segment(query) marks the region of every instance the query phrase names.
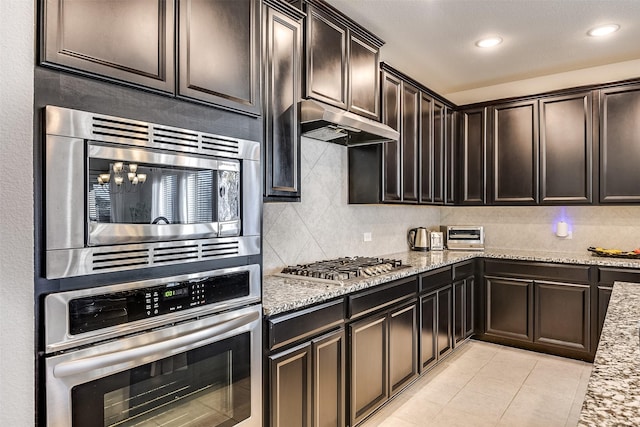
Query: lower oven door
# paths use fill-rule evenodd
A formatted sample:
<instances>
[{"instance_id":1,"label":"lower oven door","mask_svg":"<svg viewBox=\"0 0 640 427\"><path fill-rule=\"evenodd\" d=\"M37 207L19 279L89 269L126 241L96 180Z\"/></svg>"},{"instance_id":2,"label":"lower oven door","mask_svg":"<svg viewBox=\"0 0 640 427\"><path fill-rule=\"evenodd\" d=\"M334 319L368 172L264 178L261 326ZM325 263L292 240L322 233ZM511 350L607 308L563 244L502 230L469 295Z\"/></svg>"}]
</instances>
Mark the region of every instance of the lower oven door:
<instances>
[{"instance_id":1,"label":"lower oven door","mask_svg":"<svg viewBox=\"0 0 640 427\"><path fill-rule=\"evenodd\" d=\"M257 305L140 334L49 357L46 362L47 425L51 427L136 426L174 426L225 427L232 426L257 427L262 425L261 347L261 306Z\"/></svg>"}]
</instances>

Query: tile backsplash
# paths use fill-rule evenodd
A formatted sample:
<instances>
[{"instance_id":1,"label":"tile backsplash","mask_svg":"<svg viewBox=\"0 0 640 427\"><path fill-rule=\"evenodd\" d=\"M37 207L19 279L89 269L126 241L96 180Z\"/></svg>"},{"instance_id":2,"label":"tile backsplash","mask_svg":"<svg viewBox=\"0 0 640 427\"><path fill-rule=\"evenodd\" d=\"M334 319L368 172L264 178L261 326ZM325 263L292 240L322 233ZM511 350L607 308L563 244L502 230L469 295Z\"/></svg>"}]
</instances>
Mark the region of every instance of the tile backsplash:
<instances>
[{"instance_id":1,"label":"tile backsplash","mask_svg":"<svg viewBox=\"0 0 640 427\"><path fill-rule=\"evenodd\" d=\"M348 205L347 147L303 137L301 150L302 198L300 203L267 203L263 205L263 265L265 275L280 271L284 266L350 255L382 255L407 250L406 236L408 229L419 226L436 229L441 225L484 225L487 249L525 249L538 251L585 252L588 246L597 246L629 250L640 246L640 206L579 206L491 207L454 207L379 205ZM554 226L561 218L568 222L572 233L572 239L562 239L555 236ZM372 234L371 242L364 242L363 235L366 231Z\"/></svg>"},{"instance_id":2,"label":"tile backsplash","mask_svg":"<svg viewBox=\"0 0 640 427\"><path fill-rule=\"evenodd\" d=\"M280 271L284 266L344 256L361 255L382 255L407 250L406 236L408 229L419 226L436 229L440 222L440 207L385 205L348 205L347 147L302 137L301 162L302 195L300 203L264 203L263 208L263 266L265 275ZM372 241L364 242L363 235L366 231L372 233Z\"/></svg>"}]
</instances>

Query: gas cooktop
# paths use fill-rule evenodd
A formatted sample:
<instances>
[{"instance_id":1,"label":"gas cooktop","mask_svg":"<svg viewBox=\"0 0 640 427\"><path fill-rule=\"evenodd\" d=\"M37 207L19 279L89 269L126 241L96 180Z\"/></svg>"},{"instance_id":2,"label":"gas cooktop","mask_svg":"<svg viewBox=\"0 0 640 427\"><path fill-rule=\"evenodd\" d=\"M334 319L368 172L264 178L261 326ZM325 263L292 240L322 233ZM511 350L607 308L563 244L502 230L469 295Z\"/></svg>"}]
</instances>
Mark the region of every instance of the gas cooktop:
<instances>
[{"instance_id":1,"label":"gas cooktop","mask_svg":"<svg viewBox=\"0 0 640 427\"><path fill-rule=\"evenodd\" d=\"M402 264L400 260L389 259L374 257L344 257L335 259L322 261L306 264L285 267L282 271L281 276L291 275L304 276L305 278L322 279L329 281L342 281L359 278L375 276L408 267Z\"/></svg>"}]
</instances>

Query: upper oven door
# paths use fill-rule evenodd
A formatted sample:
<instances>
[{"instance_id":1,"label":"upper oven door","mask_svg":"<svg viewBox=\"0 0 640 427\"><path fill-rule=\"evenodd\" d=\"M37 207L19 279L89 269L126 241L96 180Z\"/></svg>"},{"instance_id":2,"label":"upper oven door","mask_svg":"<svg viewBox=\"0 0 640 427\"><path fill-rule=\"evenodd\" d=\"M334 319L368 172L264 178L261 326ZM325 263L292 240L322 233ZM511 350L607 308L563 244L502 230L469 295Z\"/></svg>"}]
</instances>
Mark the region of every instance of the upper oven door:
<instances>
[{"instance_id":1,"label":"upper oven door","mask_svg":"<svg viewBox=\"0 0 640 427\"><path fill-rule=\"evenodd\" d=\"M240 162L235 160L220 160L195 156L165 153L136 148L127 148L87 143L88 168L86 188L87 212L87 242L89 246L229 236L240 235Z\"/></svg>"},{"instance_id":2,"label":"upper oven door","mask_svg":"<svg viewBox=\"0 0 640 427\"><path fill-rule=\"evenodd\" d=\"M261 348L261 305L256 305L101 344L48 357L46 361L47 427L126 426L155 426L262 427Z\"/></svg>"}]
</instances>

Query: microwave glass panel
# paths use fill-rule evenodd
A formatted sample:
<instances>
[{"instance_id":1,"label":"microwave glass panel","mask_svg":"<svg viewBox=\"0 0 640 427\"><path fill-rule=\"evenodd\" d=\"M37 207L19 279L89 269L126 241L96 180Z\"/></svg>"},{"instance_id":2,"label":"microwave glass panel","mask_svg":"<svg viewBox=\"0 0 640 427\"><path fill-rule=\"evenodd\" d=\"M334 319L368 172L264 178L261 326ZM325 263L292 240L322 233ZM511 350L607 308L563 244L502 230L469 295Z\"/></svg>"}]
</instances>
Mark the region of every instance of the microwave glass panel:
<instances>
[{"instance_id":1,"label":"microwave glass panel","mask_svg":"<svg viewBox=\"0 0 640 427\"><path fill-rule=\"evenodd\" d=\"M219 203L223 217L238 216L239 173L206 169L189 169L166 166L135 164L133 168L126 162L89 158L88 205L89 221L100 223L139 224L186 224L209 223L217 221L218 208L215 203ZM229 188L222 192L223 185ZM226 198L219 196L224 191ZM219 179L221 186L219 191L218 186Z\"/></svg>"},{"instance_id":2,"label":"microwave glass panel","mask_svg":"<svg viewBox=\"0 0 640 427\"><path fill-rule=\"evenodd\" d=\"M250 355L250 334L248 332L228 339L140 366L77 386L72 389L72 427L97 426L144 426L187 427L192 426L229 427L237 425L251 415Z\"/></svg>"}]
</instances>

